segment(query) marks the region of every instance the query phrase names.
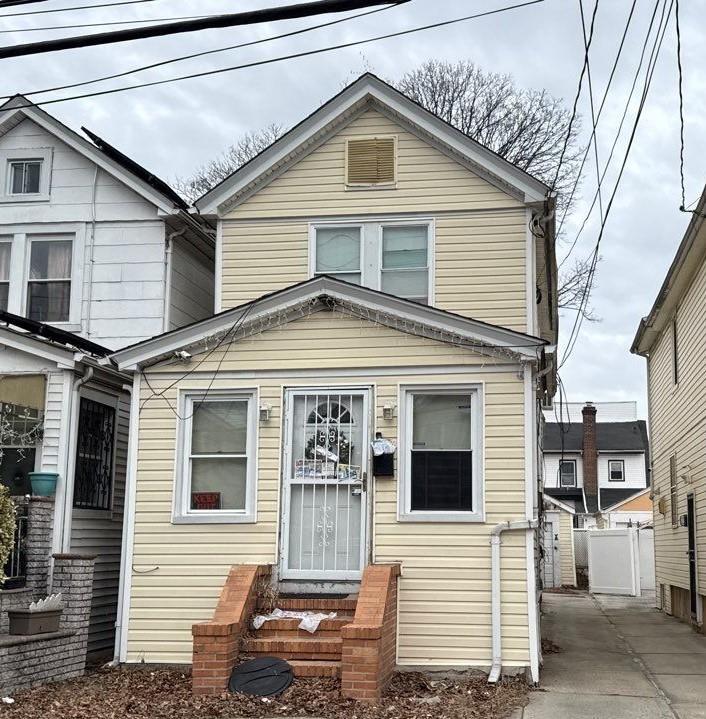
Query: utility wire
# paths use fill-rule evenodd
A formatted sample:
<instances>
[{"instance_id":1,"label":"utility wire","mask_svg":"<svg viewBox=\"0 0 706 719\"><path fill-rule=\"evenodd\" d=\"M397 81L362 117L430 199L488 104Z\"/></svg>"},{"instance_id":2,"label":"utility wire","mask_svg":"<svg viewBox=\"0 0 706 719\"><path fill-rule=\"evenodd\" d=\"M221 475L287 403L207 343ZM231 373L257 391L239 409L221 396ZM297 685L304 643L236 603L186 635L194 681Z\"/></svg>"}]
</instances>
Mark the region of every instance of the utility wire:
<instances>
[{"instance_id":1,"label":"utility wire","mask_svg":"<svg viewBox=\"0 0 706 719\"><path fill-rule=\"evenodd\" d=\"M685 173L684 166L685 142L684 102L683 91L683 73L681 55L680 9L679 0L675 0L675 23L676 29L678 80L679 113L680 125L680 145L679 164L681 191L681 203L679 209L683 212L690 212L686 208Z\"/></svg>"},{"instance_id":2,"label":"utility wire","mask_svg":"<svg viewBox=\"0 0 706 719\"><path fill-rule=\"evenodd\" d=\"M145 70L152 69L181 61L227 51L256 45L301 34L342 23L362 17L392 9L396 5L390 5L381 8L377 8L343 18L339 18L334 20L269 37L251 41L176 57L146 65L136 67L132 69L79 82L37 90L24 92L23 95L35 95L88 85L137 73ZM0 96L0 99L10 99L12 95L7 96Z\"/></svg>"},{"instance_id":3,"label":"utility wire","mask_svg":"<svg viewBox=\"0 0 706 719\"><path fill-rule=\"evenodd\" d=\"M33 4L39 2L44 2L47 0L0 0L0 9L7 7L29 4Z\"/></svg>"},{"instance_id":4,"label":"utility wire","mask_svg":"<svg viewBox=\"0 0 706 719\"><path fill-rule=\"evenodd\" d=\"M633 78L632 84L624 108L618 128L613 141L609 155L600 177L599 183L603 183L606 174L611 164L630 106L631 101L639 79L652 30L656 16L661 0L657 0L654 7L646 35L642 47L639 62ZM585 216L581 226L572 243L567 253L559 266L560 269L572 253L576 246L586 226L598 198L598 191L596 190L589 208ZM566 211L559 226L562 227L567 215ZM589 147L587 147L584 159L584 161L588 153ZM572 192L576 190L576 184Z\"/></svg>"},{"instance_id":5,"label":"utility wire","mask_svg":"<svg viewBox=\"0 0 706 719\"><path fill-rule=\"evenodd\" d=\"M583 0L579 0L581 19L581 24L584 43L586 51L586 71L588 83L590 107L593 131L592 135L597 183L600 189L599 177L600 173L597 138L595 130L597 123L596 115L594 105L594 98L590 65L590 57L588 51L588 44L583 4ZM592 33L594 24L599 0L595 0L594 10L591 22L591 35ZM599 209L601 220L603 217L603 208L602 195L599 188Z\"/></svg>"},{"instance_id":6,"label":"utility wire","mask_svg":"<svg viewBox=\"0 0 706 719\"><path fill-rule=\"evenodd\" d=\"M62 25L9 29L4 29L0 30L0 34L17 33L37 32L68 29L75 29L110 26L121 25L128 25L155 22L172 22L186 20L200 19L214 17L220 17L215 15L194 15L190 16L164 17L156 18L106 21L91 23Z\"/></svg>"},{"instance_id":7,"label":"utility wire","mask_svg":"<svg viewBox=\"0 0 706 719\"><path fill-rule=\"evenodd\" d=\"M558 237L561 232L574 196L579 184L582 172L584 166L590 150L591 144L595 137L598 124L621 57L628 31L635 11L637 0L633 0L630 10L622 35L618 49L600 105L593 124L591 136L584 152L569 198L564 209L557 233ZM559 267L567 260L566 256Z\"/></svg>"},{"instance_id":8,"label":"utility wire","mask_svg":"<svg viewBox=\"0 0 706 719\"><path fill-rule=\"evenodd\" d=\"M120 2L104 3L100 4L75 6L64 8L56 8L40 10L27 11L2 15L1 19L40 14L59 13L81 10L89 10L107 7L111 7L138 4L150 2L154 2L157 0L121 0ZM4 6L0 3L0 9Z\"/></svg>"},{"instance_id":9,"label":"utility wire","mask_svg":"<svg viewBox=\"0 0 706 719\"><path fill-rule=\"evenodd\" d=\"M582 92L583 80L588 66L589 58L589 51L593 36L593 18L588 39L584 46L584 59L578 82L577 90L573 101L572 110L569 122L567 126L567 130L557 166L554 178L550 187L550 191L554 192L561 170L561 169L571 136L572 131L578 110L578 103ZM598 2L595 3L593 14L594 19L598 6Z\"/></svg>"},{"instance_id":10,"label":"utility wire","mask_svg":"<svg viewBox=\"0 0 706 719\"><path fill-rule=\"evenodd\" d=\"M669 8L665 18L664 13L665 0L664 0L663 11L648 64L642 95L621 167L606 210L592 255L591 265L587 282L572 330L564 357L559 365L559 370L570 357L576 344L584 318L584 310L590 295L599 255L599 250L608 218L620 185L636 134L652 81L673 6L674 0L670 0ZM662 19L664 19L664 23L662 27Z\"/></svg>"},{"instance_id":11,"label":"utility wire","mask_svg":"<svg viewBox=\"0 0 706 719\"><path fill-rule=\"evenodd\" d=\"M96 34L53 39L0 48L0 59L39 54L69 49L82 48L197 31L207 29L236 27L274 21L303 18L327 13L342 12L387 4L405 4L411 0L314 0L309 2L230 14L211 16L199 19L184 20L166 24L120 30Z\"/></svg>"},{"instance_id":12,"label":"utility wire","mask_svg":"<svg viewBox=\"0 0 706 719\"><path fill-rule=\"evenodd\" d=\"M331 51L370 43L455 24L466 21L544 2L546 0L530 0L526 2L458 18L364 39L291 54L254 62L170 78L100 91L42 101L36 103L30 102L16 105L12 109L20 109L27 107L43 106L73 100L105 95L136 89L161 85L183 80L209 76L237 70L266 65L297 58L315 55Z\"/></svg>"}]
</instances>

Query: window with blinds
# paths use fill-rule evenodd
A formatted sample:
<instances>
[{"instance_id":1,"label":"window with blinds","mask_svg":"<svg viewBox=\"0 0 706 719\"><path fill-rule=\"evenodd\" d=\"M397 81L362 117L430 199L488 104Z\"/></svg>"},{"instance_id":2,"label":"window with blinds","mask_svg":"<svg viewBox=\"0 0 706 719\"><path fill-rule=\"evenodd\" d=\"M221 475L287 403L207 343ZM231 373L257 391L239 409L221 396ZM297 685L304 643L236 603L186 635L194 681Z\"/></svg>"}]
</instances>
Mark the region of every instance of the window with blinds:
<instances>
[{"instance_id":1,"label":"window with blinds","mask_svg":"<svg viewBox=\"0 0 706 719\"><path fill-rule=\"evenodd\" d=\"M396 143L394 137L376 137L348 140L346 146L346 184L350 186L370 186L395 183L396 179Z\"/></svg>"}]
</instances>

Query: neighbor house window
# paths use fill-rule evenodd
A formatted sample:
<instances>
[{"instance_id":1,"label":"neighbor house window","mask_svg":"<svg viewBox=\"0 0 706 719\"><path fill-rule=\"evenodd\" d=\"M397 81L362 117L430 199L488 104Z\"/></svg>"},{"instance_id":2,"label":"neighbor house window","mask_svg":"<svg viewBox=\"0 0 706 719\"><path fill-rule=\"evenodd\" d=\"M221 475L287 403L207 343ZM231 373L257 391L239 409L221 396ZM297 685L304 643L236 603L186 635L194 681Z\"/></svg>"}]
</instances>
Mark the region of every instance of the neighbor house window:
<instances>
[{"instance_id":1,"label":"neighbor house window","mask_svg":"<svg viewBox=\"0 0 706 719\"><path fill-rule=\"evenodd\" d=\"M232 393L198 394L186 393L183 402L181 445L180 505L177 510L175 521L254 521L256 429L256 403L253 393Z\"/></svg>"},{"instance_id":2,"label":"neighbor house window","mask_svg":"<svg viewBox=\"0 0 706 719\"><path fill-rule=\"evenodd\" d=\"M625 481L625 469L623 460L609 460L608 465L609 481L614 482L620 482Z\"/></svg>"},{"instance_id":3,"label":"neighbor house window","mask_svg":"<svg viewBox=\"0 0 706 719\"><path fill-rule=\"evenodd\" d=\"M31 159L33 160L24 160L12 161L9 163L8 194L13 195L40 194L41 182L42 160Z\"/></svg>"},{"instance_id":4,"label":"neighbor house window","mask_svg":"<svg viewBox=\"0 0 706 719\"><path fill-rule=\"evenodd\" d=\"M672 526L678 526L678 501L677 478L677 474L676 455L671 455L669 462L670 490L670 506Z\"/></svg>"},{"instance_id":5,"label":"neighbor house window","mask_svg":"<svg viewBox=\"0 0 706 719\"><path fill-rule=\"evenodd\" d=\"M11 239L7 240L0 238L0 310L7 311L8 307L8 303L10 282L10 266L12 243Z\"/></svg>"},{"instance_id":6,"label":"neighbor house window","mask_svg":"<svg viewBox=\"0 0 706 719\"><path fill-rule=\"evenodd\" d=\"M116 421L116 411L115 407L85 396L80 399L77 437L73 505L76 509L111 510L112 500L115 462L114 461Z\"/></svg>"},{"instance_id":7,"label":"neighbor house window","mask_svg":"<svg viewBox=\"0 0 706 719\"><path fill-rule=\"evenodd\" d=\"M560 460L559 465L559 469L560 487L576 487L577 483L577 465L576 460Z\"/></svg>"},{"instance_id":8,"label":"neighbor house window","mask_svg":"<svg viewBox=\"0 0 706 719\"><path fill-rule=\"evenodd\" d=\"M315 274L326 274L356 284L361 284L361 227L322 227L316 229L315 240Z\"/></svg>"},{"instance_id":9,"label":"neighbor house window","mask_svg":"<svg viewBox=\"0 0 706 719\"><path fill-rule=\"evenodd\" d=\"M369 222L358 225L316 226L312 228L311 252L312 256L311 275L328 274L342 280L361 285L424 304L430 303L432 248L432 226L430 222L421 223L397 222L384 223Z\"/></svg>"},{"instance_id":10,"label":"neighbor house window","mask_svg":"<svg viewBox=\"0 0 706 719\"><path fill-rule=\"evenodd\" d=\"M30 319L46 322L65 322L69 321L71 286L72 240L64 236L53 237L35 236L30 239L30 262L27 292L27 315Z\"/></svg>"},{"instance_id":11,"label":"neighbor house window","mask_svg":"<svg viewBox=\"0 0 706 719\"><path fill-rule=\"evenodd\" d=\"M460 521L479 520L482 516L481 498L482 477L481 452L482 422L480 392L478 387L457 388L425 388L404 390L403 492L402 497L401 518L437 521Z\"/></svg>"}]
</instances>

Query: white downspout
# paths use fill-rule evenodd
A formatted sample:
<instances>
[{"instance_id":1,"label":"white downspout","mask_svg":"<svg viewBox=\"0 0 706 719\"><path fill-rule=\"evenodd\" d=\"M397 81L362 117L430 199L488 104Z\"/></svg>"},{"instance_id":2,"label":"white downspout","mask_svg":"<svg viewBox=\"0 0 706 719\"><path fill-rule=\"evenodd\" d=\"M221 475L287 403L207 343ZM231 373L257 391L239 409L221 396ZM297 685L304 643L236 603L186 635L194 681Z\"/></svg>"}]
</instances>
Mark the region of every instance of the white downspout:
<instances>
[{"instance_id":1,"label":"white downspout","mask_svg":"<svg viewBox=\"0 0 706 719\"><path fill-rule=\"evenodd\" d=\"M86 337L91 338L92 300L92 292L95 257L94 253L97 215L96 209L97 189L97 183L99 171L98 165L96 165L93 180L92 190L91 215L91 230L89 240L88 275L87 286L86 309L87 314L86 321Z\"/></svg>"},{"instance_id":2,"label":"white downspout","mask_svg":"<svg viewBox=\"0 0 706 719\"><path fill-rule=\"evenodd\" d=\"M171 278L172 260L173 240L178 237L183 236L186 232L186 226L180 230L171 232L166 236L164 266L163 308L163 332L169 331L170 318L171 290Z\"/></svg>"},{"instance_id":3,"label":"white downspout","mask_svg":"<svg viewBox=\"0 0 706 719\"><path fill-rule=\"evenodd\" d=\"M94 367L88 367L82 376L76 379L73 384L71 395L70 427L67 458L66 463L64 504L62 517L61 540L61 551L66 552L70 551L71 517L73 506L74 478L76 447L78 428L78 421L80 410L79 394L80 388L92 379L94 374Z\"/></svg>"},{"instance_id":4,"label":"white downspout","mask_svg":"<svg viewBox=\"0 0 706 719\"><path fill-rule=\"evenodd\" d=\"M538 525L537 519L527 520L510 521L497 524L491 531L491 607L492 649L492 663L488 679L488 683L495 683L499 680L502 669L502 637L501 614L501 555L500 551L502 533L515 530L534 530Z\"/></svg>"},{"instance_id":5,"label":"white downspout","mask_svg":"<svg viewBox=\"0 0 706 719\"><path fill-rule=\"evenodd\" d=\"M122 533L121 560L119 579L118 602L113 665L127 661L127 633L129 617L132 574L135 509L138 435L140 402L140 369L133 372L133 386L124 388L131 392L125 496Z\"/></svg>"}]
</instances>

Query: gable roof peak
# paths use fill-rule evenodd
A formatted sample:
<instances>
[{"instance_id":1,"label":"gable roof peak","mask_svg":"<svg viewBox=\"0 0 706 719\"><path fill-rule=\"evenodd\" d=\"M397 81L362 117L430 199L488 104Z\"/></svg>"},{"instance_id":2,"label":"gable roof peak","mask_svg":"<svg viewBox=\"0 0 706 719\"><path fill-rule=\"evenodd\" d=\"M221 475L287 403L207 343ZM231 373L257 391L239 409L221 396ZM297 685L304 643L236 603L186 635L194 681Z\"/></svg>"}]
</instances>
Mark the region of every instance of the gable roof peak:
<instances>
[{"instance_id":1,"label":"gable roof peak","mask_svg":"<svg viewBox=\"0 0 706 719\"><path fill-rule=\"evenodd\" d=\"M550 196L550 189L546 184L456 128L374 74L365 72L282 136L195 201L195 205L202 214L217 214L230 207L266 178L272 178L276 171L287 167L312 149L315 143L340 124L341 120L351 116L372 99L423 135L432 138L448 151L478 170L486 179L528 203L542 202Z\"/></svg>"}]
</instances>

